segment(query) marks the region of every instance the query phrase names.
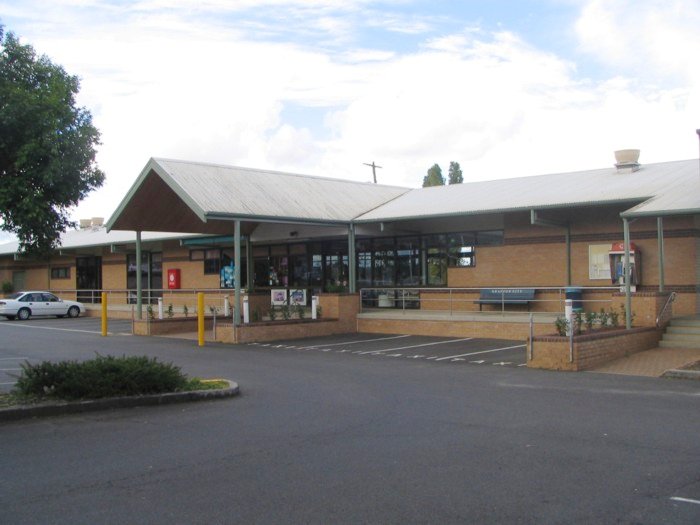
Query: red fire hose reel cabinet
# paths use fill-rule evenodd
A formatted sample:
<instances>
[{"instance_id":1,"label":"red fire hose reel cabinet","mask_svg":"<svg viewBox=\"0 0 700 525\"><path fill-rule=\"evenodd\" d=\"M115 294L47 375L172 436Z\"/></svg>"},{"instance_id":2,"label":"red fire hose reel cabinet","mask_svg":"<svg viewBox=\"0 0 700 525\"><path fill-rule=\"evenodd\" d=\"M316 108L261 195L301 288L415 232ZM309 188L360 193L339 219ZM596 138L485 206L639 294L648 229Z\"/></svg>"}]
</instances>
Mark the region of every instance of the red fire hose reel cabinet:
<instances>
[{"instance_id":1,"label":"red fire hose reel cabinet","mask_svg":"<svg viewBox=\"0 0 700 525\"><path fill-rule=\"evenodd\" d=\"M168 289L181 289L181 269L168 269L167 273L167 277Z\"/></svg>"}]
</instances>

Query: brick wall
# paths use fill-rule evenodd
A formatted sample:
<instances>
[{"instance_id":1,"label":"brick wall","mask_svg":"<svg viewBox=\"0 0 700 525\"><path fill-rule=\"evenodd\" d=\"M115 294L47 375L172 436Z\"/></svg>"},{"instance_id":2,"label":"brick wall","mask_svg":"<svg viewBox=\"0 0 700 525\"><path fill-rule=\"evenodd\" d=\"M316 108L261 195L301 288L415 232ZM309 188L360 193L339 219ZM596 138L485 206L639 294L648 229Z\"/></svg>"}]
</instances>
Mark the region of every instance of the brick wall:
<instances>
[{"instance_id":1,"label":"brick wall","mask_svg":"<svg viewBox=\"0 0 700 525\"><path fill-rule=\"evenodd\" d=\"M545 369L577 371L590 369L620 358L642 351L657 347L661 336L661 331L648 327L642 327L629 330L616 330L578 336L574 337L573 354L573 360L570 359L569 338L557 336L536 337L528 343L528 367Z\"/></svg>"}]
</instances>

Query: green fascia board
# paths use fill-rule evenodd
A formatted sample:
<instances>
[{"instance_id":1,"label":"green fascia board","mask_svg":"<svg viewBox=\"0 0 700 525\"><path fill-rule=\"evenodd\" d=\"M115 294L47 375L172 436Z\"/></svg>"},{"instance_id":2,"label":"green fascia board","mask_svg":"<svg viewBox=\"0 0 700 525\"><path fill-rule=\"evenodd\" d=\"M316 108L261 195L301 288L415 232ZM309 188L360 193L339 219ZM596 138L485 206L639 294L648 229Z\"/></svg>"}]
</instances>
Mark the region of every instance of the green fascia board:
<instances>
[{"instance_id":1,"label":"green fascia board","mask_svg":"<svg viewBox=\"0 0 700 525\"><path fill-rule=\"evenodd\" d=\"M179 242L181 246L203 246L234 243L234 236L216 236L214 237L209 237L195 238L183 239Z\"/></svg>"},{"instance_id":2,"label":"green fascia board","mask_svg":"<svg viewBox=\"0 0 700 525\"><path fill-rule=\"evenodd\" d=\"M115 222L125 210L131 200L149 175L151 171L155 172L203 222L207 222L204 211L193 201L187 192L174 181L167 172L158 162L156 158L150 158L146 165L115 211L105 225L106 231L110 232Z\"/></svg>"}]
</instances>

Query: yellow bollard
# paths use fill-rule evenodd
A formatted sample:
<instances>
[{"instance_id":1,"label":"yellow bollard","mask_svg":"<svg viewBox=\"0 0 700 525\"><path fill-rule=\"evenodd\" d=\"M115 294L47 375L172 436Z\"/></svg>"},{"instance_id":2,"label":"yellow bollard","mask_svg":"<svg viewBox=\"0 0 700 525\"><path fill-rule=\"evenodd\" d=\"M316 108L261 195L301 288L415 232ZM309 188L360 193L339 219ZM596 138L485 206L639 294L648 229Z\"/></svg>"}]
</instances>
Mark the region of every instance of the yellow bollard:
<instances>
[{"instance_id":1,"label":"yellow bollard","mask_svg":"<svg viewBox=\"0 0 700 525\"><path fill-rule=\"evenodd\" d=\"M107 293L103 292L101 295L101 336L107 336L108 332L107 309Z\"/></svg>"},{"instance_id":2,"label":"yellow bollard","mask_svg":"<svg viewBox=\"0 0 700 525\"><path fill-rule=\"evenodd\" d=\"M205 342L204 337L204 292L197 292L197 305L198 327L198 343L200 347L204 346Z\"/></svg>"}]
</instances>

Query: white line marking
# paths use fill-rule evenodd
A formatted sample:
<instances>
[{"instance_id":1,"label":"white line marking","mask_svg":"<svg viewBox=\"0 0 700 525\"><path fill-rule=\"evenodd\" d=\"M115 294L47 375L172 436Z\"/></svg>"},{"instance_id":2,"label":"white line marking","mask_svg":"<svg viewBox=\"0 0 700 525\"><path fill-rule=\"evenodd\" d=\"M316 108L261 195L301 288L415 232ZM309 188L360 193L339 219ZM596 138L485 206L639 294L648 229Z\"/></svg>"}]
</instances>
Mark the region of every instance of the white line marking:
<instances>
[{"instance_id":1,"label":"white line marking","mask_svg":"<svg viewBox=\"0 0 700 525\"><path fill-rule=\"evenodd\" d=\"M700 500L696 500L687 498L677 497L672 497L669 499L676 501L700 505Z\"/></svg>"},{"instance_id":2,"label":"white line marking","mask_svg":"<svg viewBox=\"0 0 700 525\"><path fill-rule=\"evenodd\" d=\"M481 364L482 364L486 361L484 360L476 360L474 361L470 361L470 363Z\"/></svg>"},{"instance_id":3,"label":"white line marking","mask_svg":"<svg viewBox=\"0 0 700 525\"><path fill-rule=\"evenodd\" d=\"M48 327L17 324L12 324L8 326L31 329L40 329L58 331L74 332L83 333L97 334L101 334L101 331L94 331L73 329L59 328Z\"/></svg>"},{"instance_id":4,"label":"white line marking","mask_svg":"<svg viewBox=\"0 0 700 525\"><path fill-rule=\"evenodd\" d=\"M5 369L0 369L0 372L15 371L20 371L23 369L19 368L7 368Z\"/></svg>"},{"instance_id":5,"label":"white line marking","mask_svg":"<svg viewBox=\"0 0 700 525\"><path fill-rule=\"evenodd\" d=\"M431 357L426 357L426 360L429 360L436 359L437 356L429 356Z\"/></svg>"},{"instance_id":6,"label":"white line marking","mask_svg":"<svg viewBox=\"0 0 700 525\"><path fill-rule=\"evenodd\" d=\"M522 345L518 345L506 347L495 349L480 351L469 353L451 356L444 357L437 360L445 360L453 358L470 356L474 355L494 352L512 349L515 348L525 347L527 345L523 344Z\"/></svg>"},{"instance_id":7,"label":"white line marking","mask_svg":"<svg viewBox=\"0 0 700 525\"><path fill-rule=\"evenodd\" d=\"M400 336L395 336L365 340L356 341L342 342L326 344L321 344L312 346L304 347L299 348L310 349L321 347L333 346L355 344L371 342L387 340L403 338L410 337L410 335L398 335Z\"/></svg>"},{"instance_id":8,"label":"white line marking","mask_svg":"<svg viewBox=\"0 0 700 525\"><path fill-rule=\"evenodd\" d=\"M0 358L0 362L2 360L25 360L29 358L23 357L8 357L6 358Z\"/></svg>"},{"instance_id":9,"label":"white line marking","mask_svg":"<svg viewBox=\"0 0 700 525\"><path fill-rule=\"evenodd\" d=\"M14 382L2 382L4 383L0 383L0 385L13 385L17 383Z\"/></svg>"},{"instance_id":10,"label":"white line marking","mask_svg":"<svg viewBox=\"0 0 700 525\"><path fill-rule=\"evenodd\" d=\"M408 349L413 348L438 345L471 340L474 338L469 338L465 338L452 340L440 341L428 343L413 345L402 347L379 350L368 351L360 352L361 354L376 353L389 352Z\"/></svg>"}]
</instances>

